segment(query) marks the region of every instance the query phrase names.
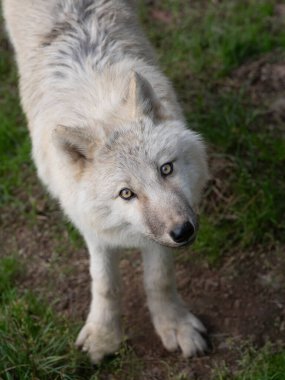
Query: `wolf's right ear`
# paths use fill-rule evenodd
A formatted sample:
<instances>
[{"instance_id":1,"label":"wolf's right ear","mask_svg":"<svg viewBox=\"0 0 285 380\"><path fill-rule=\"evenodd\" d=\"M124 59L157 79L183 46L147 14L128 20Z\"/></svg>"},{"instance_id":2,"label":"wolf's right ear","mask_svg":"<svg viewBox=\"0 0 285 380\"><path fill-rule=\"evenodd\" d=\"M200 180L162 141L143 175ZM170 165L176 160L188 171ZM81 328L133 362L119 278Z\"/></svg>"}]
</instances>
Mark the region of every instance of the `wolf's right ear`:
<instances>
[{"instance_id":1,"label":"wolf's right ear","mask_svg":"<svg viewBox=\"0 0 285 380\"><path fill-rule=\"evenodd\" d=\"M130 118L135 119L144 115L151 117L154 120L160 119L161 113L161 105L151 85L146 78L134 71L132 71L130 76L124 101L129 110Z\"/></svg>"},{"instance_id":2,"label":"wolf's right ear","mask_svg":"<svg viewBox=\"0 0 285 380\"><path fill-rule=\"evenodd\" d=\"M53 132L53 140L55 144L61 151L65 153L70 160L74 162L78 162L79 160L90 161L92 160L92 154L96 139L91 130L84 128L73 127L69 127L61 125L58 125Z\"/></svg>"}]
</instances>

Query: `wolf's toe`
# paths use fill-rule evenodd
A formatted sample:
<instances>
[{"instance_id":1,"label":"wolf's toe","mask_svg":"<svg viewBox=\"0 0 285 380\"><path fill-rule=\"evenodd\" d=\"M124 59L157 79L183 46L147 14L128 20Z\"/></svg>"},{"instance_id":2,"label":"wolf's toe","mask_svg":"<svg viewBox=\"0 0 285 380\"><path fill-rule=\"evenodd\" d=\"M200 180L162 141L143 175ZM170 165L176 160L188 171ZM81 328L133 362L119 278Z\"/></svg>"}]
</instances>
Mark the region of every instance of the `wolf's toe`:
<instances>
[{"instance_id":1,"label":"wolf's toe","mask_svg":"<svg viewBox=\"0 0 285 380\"><path fill-rule=\"evenodd\" d=\"M97 326L91 323L87 323L82 329L76 341L76 346L82 349L82 351L87 352L93 364L98 364L105 356L113 353L117 351L120 345L121 339L121 335L119 331L114 331L110 328L104 328L101 326Z\"/></svg>"},{"instance_id":2,"label":"wolf's toe","mask_svg":"<svg viewBox=\"0 0 285 380\"><path fill-rule=\"evenodd\" d=\"M169 329L165 331L161 334L161 338L164 346L167 350L172 352L173 351L177 350L178 346L179 346L178 343L176 333L174 329Z\"/></svg>"},{"instance_id":3,"label":"wolf's toe","mask_svg":"<svg viewBox=\"0 0 285 380\"><path fill-rule=\"evenodd\" d=\"M191 357L197 355L197 354L205 352L207 348L207 344L203 337L202 336L194 327L190 325L186 325L179 329L178 334L178 341L184 357Z\"/></svg>"}]
</instances>

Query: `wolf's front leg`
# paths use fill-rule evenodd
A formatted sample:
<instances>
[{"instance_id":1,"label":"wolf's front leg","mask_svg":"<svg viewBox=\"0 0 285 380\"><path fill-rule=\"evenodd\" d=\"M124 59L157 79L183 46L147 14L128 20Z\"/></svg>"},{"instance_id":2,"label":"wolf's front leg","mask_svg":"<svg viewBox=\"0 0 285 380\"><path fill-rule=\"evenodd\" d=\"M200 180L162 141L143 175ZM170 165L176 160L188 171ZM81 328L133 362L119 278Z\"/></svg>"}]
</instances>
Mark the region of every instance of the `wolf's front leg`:
<instances>
[{"instance_id":1,"label":"wolf's front leg","mask_svg":"<svg viewBox=\"0 0 285 380\"><path fill-rule=\"evenodd\" d=\"M105 355L113 353L118 349L122 338L121 324L120 285L120 279L118 265L119 258L117 253L98 245L91 240L87 242L90 253L90 271L92 279L92 298L90 311L85 325L82 329L76 341L76 345L88 353L93 363L98 363Z\"/></svg>"},{"instance_id":2,"label":"wolf's front leg","mask_svg":"<svg viewBox=\"0 0 285 380\"><path fill-rule=\"evenodd\" d=\"M201 334L206 332L205 326L193 315L189 312L177 293L175 281L172 252L166 248L155 244L143 249L144 273L144 280L148 303L155 328L163 343L166 349L173 351L180 347L184 356L189 357L204 351L207 347L206 343Z\"/></svg>"}]
</instances>

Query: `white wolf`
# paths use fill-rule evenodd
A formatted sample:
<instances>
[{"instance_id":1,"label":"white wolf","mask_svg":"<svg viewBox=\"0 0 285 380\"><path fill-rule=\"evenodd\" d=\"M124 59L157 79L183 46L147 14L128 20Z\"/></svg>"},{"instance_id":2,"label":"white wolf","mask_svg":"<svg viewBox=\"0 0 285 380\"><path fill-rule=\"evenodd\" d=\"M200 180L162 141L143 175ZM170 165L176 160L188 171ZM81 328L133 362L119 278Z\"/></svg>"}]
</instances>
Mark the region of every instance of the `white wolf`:
<instances>
[{"instance_id":1,"label":"white wolf","mask_svg":"<svg viewBox=\"0 0 285 380\"><path fill-rule=\"evenodd\" d=\"M157 66L152 49L141 30L131 0L3 0L4 12L8 31L15 49L20 76L20 88L22 104L27 117L33 148L33 156L40 178L84 237L90 253L92 285L92 302L87 321L80 333L76 343L88 352L94 364L118 349L122 336L120 316L120 280L116 247L138 247L142 252L144 267L144 281L150 311L155 328L166 348L171 351L180 348L185 357L204 351L207 346L202 336L205 329L201 322L189 312L177 293L175 283L171 249L193 241L197 232L196 208L208 175L205 149L200 137L185 127L185 121L171 85Z\"/></svg>"}]
</instances>

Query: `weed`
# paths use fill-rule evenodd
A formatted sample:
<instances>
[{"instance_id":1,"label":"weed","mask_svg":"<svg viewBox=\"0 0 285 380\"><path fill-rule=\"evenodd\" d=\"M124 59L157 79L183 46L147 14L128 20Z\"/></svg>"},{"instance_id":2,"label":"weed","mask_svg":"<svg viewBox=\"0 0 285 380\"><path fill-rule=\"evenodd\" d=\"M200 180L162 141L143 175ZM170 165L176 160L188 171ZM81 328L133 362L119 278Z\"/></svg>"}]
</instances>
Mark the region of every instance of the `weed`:
<instances>
[{"instance_id":1,"label":"weed","mask_svg":"<svg viewBox=\"0 0 285 380\"><path fill-rule=\"evenodd\" d=\"M267 344L264 348L258 351L250 345L242 352L241 359L238 364L238 369L234 373L225 365L216 369L215 371L214 380L229 380L227 379L236 380L284 380L285 368L285 351L277 352L275 347L271 344Z\"/></svg>"}]
</instances>

